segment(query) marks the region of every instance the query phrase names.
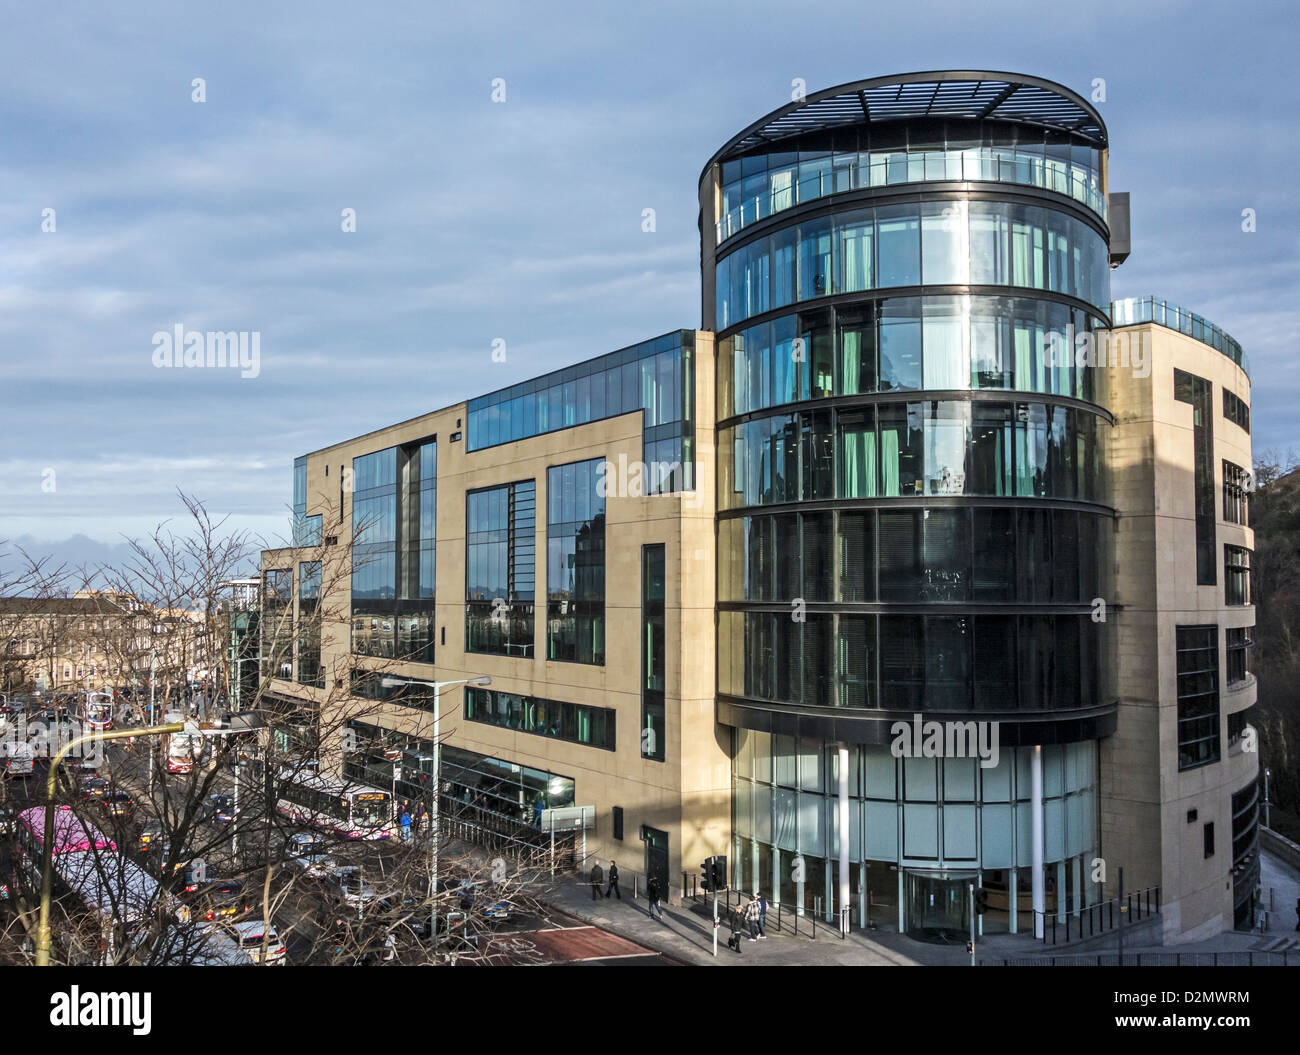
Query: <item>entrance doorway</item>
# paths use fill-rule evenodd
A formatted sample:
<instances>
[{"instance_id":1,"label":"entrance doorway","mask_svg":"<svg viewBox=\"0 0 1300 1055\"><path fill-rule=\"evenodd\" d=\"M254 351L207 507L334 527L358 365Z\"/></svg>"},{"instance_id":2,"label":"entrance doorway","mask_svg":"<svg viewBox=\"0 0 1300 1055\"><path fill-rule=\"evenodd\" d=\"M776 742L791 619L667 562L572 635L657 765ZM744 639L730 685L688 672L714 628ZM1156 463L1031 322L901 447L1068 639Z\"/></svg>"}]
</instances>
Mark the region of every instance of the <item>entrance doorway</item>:
<instances>
[{"instance_id":1,"label":"entrance doorway","mask_svg":"<svg viewBox=\"0 0 1300 1055\"><path fill-rule=\"evenodd\" d=\"M975 881L975 873L929 873L906 871L904 879L905 913L905 929L908 936L918 940L941 944L964 943L970 939L969 884Z\"/></svg>"},{"instance_id":2,"label":"entrance doorway","mask_svg":"<svg viewBox=\"0 0 1300 1055\"><path fill-rule=\"evenodd\" d=\"M646 826L644 830L645 852L645 874L647 878L654 877L658 878L661 895L666 899L670 889L668 882L669 873L668 833L663 831Z\"/></svg>"}]
</instances>

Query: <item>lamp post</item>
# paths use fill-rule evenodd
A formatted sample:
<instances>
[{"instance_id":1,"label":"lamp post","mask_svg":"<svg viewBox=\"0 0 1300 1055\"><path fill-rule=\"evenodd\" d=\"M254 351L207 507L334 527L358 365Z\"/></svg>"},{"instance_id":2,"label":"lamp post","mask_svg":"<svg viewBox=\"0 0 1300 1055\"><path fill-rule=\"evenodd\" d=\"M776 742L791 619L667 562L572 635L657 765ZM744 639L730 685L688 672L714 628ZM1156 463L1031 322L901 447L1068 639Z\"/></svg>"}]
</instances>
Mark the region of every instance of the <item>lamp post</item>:
<instances>
[{"instance_id":1,"label":"lamp post","mask_svg":"<svg viewBox=\"0 0 1300 1055\"><path fill-rule=\"evenodd\" d=\"M440 696L443 689L460 685L482 687L491 685L491 679L487 676L443 682L427 681L390 677L382 678L381 685L385 688L396 688L411 685L422 685L433 689L433 766L430 819L431 850L429 894L430 900L431 954L435 956L437 945L437 904L438 846L440 836L439 823L440 769Z\"/></svg>"},{"instance_id":2,"label":"lamp post","mask_svg":"<svg viewBox=\"0 0 1300 1055\"><path fill-rule=\"evenodd\" d=\"M87 734L76 738L61 747L51 759L47 780L42 857L42 875L40 907L35 958L36 966L49 966L51 946L50 918L53 844L54 840L54 795L56 787L58 765L72 749L88 742L116 739L139 735L165 735L182 732L190 735L221 736L252 731L262 727L261 719L250 712L232 716L230 722L218 727L207 723L179 722L147 727L141 730L117 730Z\"/></svg>"}]
</instances>

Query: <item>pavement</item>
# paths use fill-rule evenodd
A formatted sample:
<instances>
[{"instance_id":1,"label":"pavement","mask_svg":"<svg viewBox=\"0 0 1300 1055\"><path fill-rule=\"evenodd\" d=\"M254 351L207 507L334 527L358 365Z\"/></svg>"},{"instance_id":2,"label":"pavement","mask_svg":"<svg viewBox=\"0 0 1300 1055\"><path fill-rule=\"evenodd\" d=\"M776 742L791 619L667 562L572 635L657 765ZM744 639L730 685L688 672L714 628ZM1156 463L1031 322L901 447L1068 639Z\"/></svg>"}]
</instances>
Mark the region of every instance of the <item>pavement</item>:
<instances>
[{"instance_id":1,"label":"pavement","mask_svg":"<svg viewBox=\"0 0 1300 1055\"><path fill-rule=\"evenodd\" d=\"M575 875L549 892L548 904L567 915L683 964L724 966L789 965L969 966L971 960L963 945L940 945L921 942L895 932L855 930L842 939L833 926L818 924L815 935L776 930L769 912L767 939L754 942L742 939L739 954L726 946L732 930L725 920L719 929L716 958L707 907L688 901L663 905L664 921L649 917L645 896L593 899L586 878ZM1294 931L1294 907L1300 894L1300 872L1268 853L1262 853L1261 878L1264 906L1268 906L1271 892L1275 908L1268 931L1226 932L1201 942L1163 946L1146 941L1125 943L1126 955L1160 953L1211 954L1287 951L1300 966L1300 932ZM980 965L996 965L1009 958L1048 958L1055 956L1112 954L1115 948L1091 946L1082 950L1047 946L1028 935L993 934L981 937L976 948Z\"/></svg>"}]
</instances>

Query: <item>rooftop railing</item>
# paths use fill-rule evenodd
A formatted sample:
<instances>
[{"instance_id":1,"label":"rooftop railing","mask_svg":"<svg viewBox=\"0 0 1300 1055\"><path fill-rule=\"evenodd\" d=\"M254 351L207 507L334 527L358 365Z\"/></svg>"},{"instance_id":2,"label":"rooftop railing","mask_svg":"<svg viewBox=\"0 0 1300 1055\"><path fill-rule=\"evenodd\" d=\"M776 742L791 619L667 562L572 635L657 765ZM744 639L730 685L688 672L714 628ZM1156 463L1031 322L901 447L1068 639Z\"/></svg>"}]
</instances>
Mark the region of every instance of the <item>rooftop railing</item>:
<instances>
[{"instance_id":1,"label":"rooftop railing","mask_svg":"<svg viewBox=\"0 0 1300 1055\"><path fill-rule=\"evenodd\" d=\"M1111 305L1112 326L1117 327L1152 322L1178 331L1212 347L1228 357L1250 375L1249 359L1239 343L1224 331L1203 317L1165 300L1153 297L1140 297L1113 301Z\"/></svg>"}]
</instances>

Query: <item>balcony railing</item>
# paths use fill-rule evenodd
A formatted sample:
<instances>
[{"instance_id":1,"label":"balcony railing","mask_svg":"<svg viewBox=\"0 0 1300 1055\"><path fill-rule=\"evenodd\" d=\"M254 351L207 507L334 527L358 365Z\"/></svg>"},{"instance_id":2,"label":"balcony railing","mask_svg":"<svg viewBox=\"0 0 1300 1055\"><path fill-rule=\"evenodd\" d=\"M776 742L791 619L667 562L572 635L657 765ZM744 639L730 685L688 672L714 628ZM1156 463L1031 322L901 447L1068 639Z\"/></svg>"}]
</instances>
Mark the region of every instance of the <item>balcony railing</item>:
<instances>
[{"instance_id":1,"label":"balcony railing","mask_svg":"<svg viewBox=\"0 0 1300 1055\"><path fill-rule=\"evenodd\" d=\"M1111 304L1111 315L1114 327L1152 322L1178 331L1212 347L1228 357L1249 375L1250 369L1248 357L1238 342L1225 332L1201 316L1170 302L1155 297L1124 298Z\"/></svg>"}]
</instances>

